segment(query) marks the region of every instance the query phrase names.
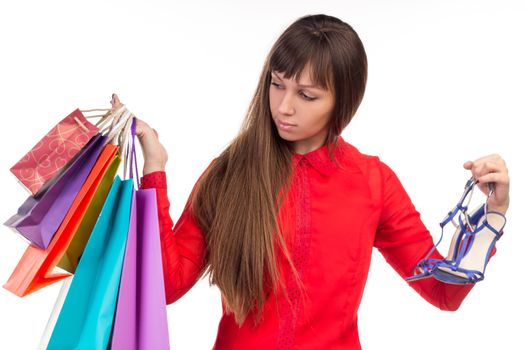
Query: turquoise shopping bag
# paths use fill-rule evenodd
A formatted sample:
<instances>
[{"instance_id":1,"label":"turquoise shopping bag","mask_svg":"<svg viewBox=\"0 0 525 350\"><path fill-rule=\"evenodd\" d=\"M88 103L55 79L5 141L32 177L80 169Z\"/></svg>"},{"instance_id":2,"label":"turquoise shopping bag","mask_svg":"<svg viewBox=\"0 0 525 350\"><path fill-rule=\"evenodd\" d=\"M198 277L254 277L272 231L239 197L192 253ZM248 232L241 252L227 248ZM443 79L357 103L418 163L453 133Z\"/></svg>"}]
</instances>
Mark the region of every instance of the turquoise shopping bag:
<instances>
[{"instance_id":1,"label":"turquoise shopping bag","mask_svg":"<svg viewBox=\"0 0 525 350\"><path fill-rule=\"evenodd\" d=\"M118 175L114 180L101 212L80 260L67 295L50 339L47 349L106 349L110 338L121 276L125 249L130 222L132 202L133 184L131 179L122 181Z\"/></svg>"}]
</instances>

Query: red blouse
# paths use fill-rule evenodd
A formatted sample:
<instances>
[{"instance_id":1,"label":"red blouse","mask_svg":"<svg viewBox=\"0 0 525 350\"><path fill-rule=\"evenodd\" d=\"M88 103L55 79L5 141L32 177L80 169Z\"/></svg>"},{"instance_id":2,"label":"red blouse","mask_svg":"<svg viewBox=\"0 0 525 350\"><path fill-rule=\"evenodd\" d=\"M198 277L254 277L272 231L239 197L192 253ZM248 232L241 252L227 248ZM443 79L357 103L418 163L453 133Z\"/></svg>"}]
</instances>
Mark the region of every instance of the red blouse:
<instances>
[{"instance_id":1,"label":"red blouse","mask_svg":"<svg viewBox=\"0 0 525 350\"><path fill-rule=\"evenodd\" d=\"M214 349L218 350L319 349L361 349L358 334L357 313L369 269L373 247L378 248L388 262L403 278L412 274L415 265L433 245L432 238L395 173L377 157L363 154L339 136L335 155L342 167L329 160L327 144L304 155L293 153L293 185L284 202L278 218L297 269L307 290L308 297L304 305L299 302L298 289L282 254L278 254L278 261L284 268L287 287L293 302L290 307L283 295L271 294L265 304L262 320L258 328L251 327L255 314L251 313L241 327L236 324L233 315L224 313L224 305ZM205 240L202 232L188 211L188 202L175 226L170 216L165 172L155 172L142 177L142 188L156 188L158 203L167 304L172 303L181 297L196 283L196 279L204 264ZM443 310L456 310L473 286L464 286L441 283L431 277L408 284L427 301ZM442 258L436 251L433 257Z\"/></svg>"}]
</instances>

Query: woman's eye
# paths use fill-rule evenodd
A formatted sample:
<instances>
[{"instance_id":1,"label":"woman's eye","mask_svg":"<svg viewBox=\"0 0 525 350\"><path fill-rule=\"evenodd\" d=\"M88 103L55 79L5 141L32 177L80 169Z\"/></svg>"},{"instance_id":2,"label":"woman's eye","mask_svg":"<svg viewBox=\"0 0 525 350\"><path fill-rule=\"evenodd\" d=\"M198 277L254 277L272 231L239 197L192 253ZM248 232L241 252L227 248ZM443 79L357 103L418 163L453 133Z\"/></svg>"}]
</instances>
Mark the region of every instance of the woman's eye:
<instances>
[{"instance_id":1,"label":"woman's eye","mask_svg":"<svg viewBox=\"0 0 525 350\"><path fill-rule=\"evenodd\" d=\"M305 94L304 93L304 92L299 93L307 100L310 101L312 101L316 99Z\"/></svg>"},{"instance_id":2,"label":"woman's eye","mask_svg":"<svg viewBox=\"0 0 525 350\"><path fill-rule=\"evenodd\" d=\"M299 94L300 95L306 100L308 101L312 101L316 99L316 98L308 96L304 92L300 91ZM280 89L284 88L281 85L273 81L271 81L271 85L273 85L277 88Z\"/></svg>"}]
</instances>

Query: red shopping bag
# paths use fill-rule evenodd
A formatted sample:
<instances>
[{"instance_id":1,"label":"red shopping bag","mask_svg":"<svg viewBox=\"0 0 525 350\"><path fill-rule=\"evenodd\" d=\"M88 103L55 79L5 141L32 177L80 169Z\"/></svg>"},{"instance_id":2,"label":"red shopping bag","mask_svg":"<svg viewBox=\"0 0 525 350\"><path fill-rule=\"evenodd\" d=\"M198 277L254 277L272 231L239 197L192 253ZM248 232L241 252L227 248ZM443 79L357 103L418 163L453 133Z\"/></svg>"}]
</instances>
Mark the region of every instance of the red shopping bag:
<instances>
[{"instance_id":1,"label":"red shopping bag","mask_svg":"<svg viewBox=\"0 0 525 350\"><path fill-rule=\"evenodd\" d=\"M49 180L63 168L98 131L98 128L87 120L79 109L77 109L61 121L52 129L25 155L13 166L9 169L32 194L36 194L42 187Z\"/></svg>"}]
</instances>

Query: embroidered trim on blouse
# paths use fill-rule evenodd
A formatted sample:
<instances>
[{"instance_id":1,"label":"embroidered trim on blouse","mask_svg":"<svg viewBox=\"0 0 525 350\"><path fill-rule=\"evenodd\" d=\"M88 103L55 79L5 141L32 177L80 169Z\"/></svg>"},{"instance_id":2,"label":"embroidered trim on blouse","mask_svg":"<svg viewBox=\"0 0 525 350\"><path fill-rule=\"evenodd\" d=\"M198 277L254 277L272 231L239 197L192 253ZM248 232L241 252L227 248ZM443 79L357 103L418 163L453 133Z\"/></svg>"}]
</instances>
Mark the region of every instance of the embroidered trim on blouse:
<instances>
[{"instance_id":1,"label":"embroidered trim on blouse","mask_svg":"<svg viewBox=\"0 0 525 350\"><path fill-rule=\"evenodd\" d=\"M296 177L294 177L296 192L296 235L292 249L292 260L301 279L307 266L310 251L311 231L311 208L310 185L308 177L308 168L305 157L298 161ZM303 309L300 297L300 291L293 275L290 271L287 277L286 285L289 295L291 303L291 308L285 297L281 302L281 309L284 310L282 319L280 320L278 337L277 338L277 349L280 350L292 349L295 342L295 333L298 317L301 313Z\"/></svg>"}]
</instances>

